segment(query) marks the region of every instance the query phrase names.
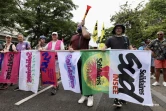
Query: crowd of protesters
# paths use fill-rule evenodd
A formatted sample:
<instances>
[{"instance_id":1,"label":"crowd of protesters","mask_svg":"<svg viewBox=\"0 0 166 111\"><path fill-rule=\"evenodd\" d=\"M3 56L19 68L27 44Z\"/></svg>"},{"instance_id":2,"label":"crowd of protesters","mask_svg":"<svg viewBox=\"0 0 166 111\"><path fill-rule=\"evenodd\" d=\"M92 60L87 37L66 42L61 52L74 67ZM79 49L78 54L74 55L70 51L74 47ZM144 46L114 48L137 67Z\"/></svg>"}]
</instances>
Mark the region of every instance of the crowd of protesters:
<instances>
[{"instance_id":1,"label":"crowd of protesters","mask_svg":"<svg viewBox=\"0 0 166 111\"><path fill-rule=\"evenodd\" d=\"M148 39L143 42L141 42L141 46L137 49L136 46L132 45L131 44L128 37L124 36L125 32L125 28L122 24L118 24L113 28L112 32L113 36L109 37L106 42L105 45L106 46L103 50L108 49L106 48L114 49L135 50L151 50L152 54L151 65L151 78L155 79L157 81L152 84L154 86L160 85L159 81L160 73L161 68L163 71L163 76L164 78L163 85L166 86L166 40L164 37L164 32L160 31L157 33L157 37L156 39L151 41L152 40ZM70 44L68 48L69 51L73 52L74 50L78 50L89 49L90 34L87 30L84 25L86 21L83 21L77 25L77 34L72 36L71 39ZM52 36L52 41L50 41L47 45L45 42L46 38L44 35L40 36L38 44L35 49L40 51L43 50L65 50L64 45L64 43L60 40L58 40L58 33L53 31ZM15 46L12 42L12 37L9 35L6 36L6 41L5 46L1 53L5 53L10 51L12 52L16 52L24 50L31 50L30 44L28 42L24 42L22 34L18 34L18 39L19 43ZM80 104L87 100L87 106L93 106L93 95L82 95L81 97L78 101ZM82 63L81 58L80 58L77 65L78 66L78 70L80 86L81 94L82 94L82 76L81 71ZM118 107L122 107L123 104L126 104L126 102L122 100L116 98L114 99L114 103L113 105ZM60 74L57 54L56 53L55 60L56 68L56 72L58 80L60 80ZM52 87L51 95L55 95L57 90L59 89L59 85ZM6 83L2 83L4 84L0 84L0 89L7 89L10 85ZM15 91L19 89L20 88L16 87Z\"/></svg>"}]
</instances>

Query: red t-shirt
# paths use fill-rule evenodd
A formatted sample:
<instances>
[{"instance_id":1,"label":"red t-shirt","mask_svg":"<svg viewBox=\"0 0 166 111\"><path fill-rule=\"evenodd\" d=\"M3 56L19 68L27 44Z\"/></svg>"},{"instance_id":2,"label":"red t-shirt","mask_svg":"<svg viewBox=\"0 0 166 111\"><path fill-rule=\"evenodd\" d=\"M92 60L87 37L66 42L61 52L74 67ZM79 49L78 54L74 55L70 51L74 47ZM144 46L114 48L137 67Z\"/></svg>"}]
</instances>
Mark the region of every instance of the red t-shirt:
<instances>
[{"instance_id":1,"label":"red t-shirt","mask_svg":"<svg viewBox=\"0 0 166 111\"><path fill-rule=\"evenodd\" d=\"M77 34L73 36L72 36L70 44L74 50L87 49L89 49L89 43L90 39L87 39L82 36L83 35ZM79 44L80 41L80 46Z\"/></svg>"}]
</instances>

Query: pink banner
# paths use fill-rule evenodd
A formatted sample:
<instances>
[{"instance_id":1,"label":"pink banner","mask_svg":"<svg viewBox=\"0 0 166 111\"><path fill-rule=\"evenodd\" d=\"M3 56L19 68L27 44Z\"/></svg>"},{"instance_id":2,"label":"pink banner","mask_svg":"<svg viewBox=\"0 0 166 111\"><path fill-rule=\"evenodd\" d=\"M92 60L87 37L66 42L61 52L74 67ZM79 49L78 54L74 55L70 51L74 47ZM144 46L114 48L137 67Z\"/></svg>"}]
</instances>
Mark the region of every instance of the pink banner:
<instances>
[{"instance_id":1,"label":"pink banner","mask_svg":"<svg viewBox=\"0 0 166 111\"><path fill-rule=\"evenodd\" d=\"M42 78L42 84L47 84L56 85L57 83L55 69L55 52L42 52L40 53L41 57L41 64L40 66Z\"/></svg>"},{"instance_id":2,"label":"pink banner","mask_svg":"<svg viewBox=\"0 0 166 111\"><path fill-rule=\"evenodd\" d=\"M0 83L11 83L16 84L18 81L19 65L20 63L20 55L19 51L18 53L13 52L9 52L4 54L4 58L2 66L2 71L0 75Z\"/></svg>"}]
</instances>

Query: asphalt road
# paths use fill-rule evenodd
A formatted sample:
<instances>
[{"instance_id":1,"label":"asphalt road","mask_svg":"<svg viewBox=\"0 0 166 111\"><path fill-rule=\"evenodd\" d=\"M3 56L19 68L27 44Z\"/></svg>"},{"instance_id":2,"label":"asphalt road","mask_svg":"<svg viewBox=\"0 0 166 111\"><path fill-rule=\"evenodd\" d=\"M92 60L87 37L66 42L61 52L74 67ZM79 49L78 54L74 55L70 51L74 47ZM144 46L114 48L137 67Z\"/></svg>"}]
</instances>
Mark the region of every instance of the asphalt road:
<instances>
[{"instance_id":1,"label":"asphalt road","mask_svg":"<svg viewBox=\"0 0 166 111\"><path fill-rule=\"evenodd\" d=\"M55 96L51 96L50 92L51 90L50 89L40 94L24 103L18 106L14 105L17 102L33 94L32 92L18 91L13 91L14 87L15 86L13 86L6 90L0 90L0 111L151 111L153 110L149 107L147 107L135 104L129 103L121 108L116 108L112 106L113 102L113 99L108 98L108 94L98 94L94 96L94 106L92 107L88 107L87 108L86 103L82 104L78 104L77 102L81 95L79 94L74 93L70 91L64 91L62 86L60 86L60 89Z\"/></svg>"}]
</instances>

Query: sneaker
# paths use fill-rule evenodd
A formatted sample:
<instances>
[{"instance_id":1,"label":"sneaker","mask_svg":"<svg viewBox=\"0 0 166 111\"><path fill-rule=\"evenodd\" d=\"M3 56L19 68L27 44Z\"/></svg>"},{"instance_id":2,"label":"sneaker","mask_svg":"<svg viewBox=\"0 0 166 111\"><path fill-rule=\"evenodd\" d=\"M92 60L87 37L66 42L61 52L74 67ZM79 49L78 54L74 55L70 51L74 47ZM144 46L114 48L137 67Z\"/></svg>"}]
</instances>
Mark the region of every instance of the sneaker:
<instances>
[{"instance_id":1,"label":"sneaker","mask_svg":"<svg viewBox=\"0 0 166 111\"><path fill-rule=\"evenodd\" d=\"M166 82L163 82L163 84L166 88Z\"/></svg>"},{"instance_id":2,"label":"sneaker","mask_svg":"<svg viewBox=\"0 0 166 111\"><path fill-rule=\"evenodd\" d=\"M82 95L80 99L78 101L79 104L83 103L87 98L87 97Z\"/></svg>"},{"instance_id":3,"label":"sneaker","mask_svg":"<svg viewBox=\"0 0 166 111\"><path fill-rule=\"evenodd\" d=\"M55 95L57 91L57 90L58 89L53 87L51 93L51 95Z\"/></svg>"},{"instance_id":4,"label":"sneaker","mask_svg":"<svg viewBox=\"0 0 166 111\"><path fill-rule=\"evenodd\" d=\"M155 79L157 78L153 75L151 75L151 79Z\"/></svg>"},{"instance_id":5,"label":"sneaker","mask_svg":"<svg viewBox=\"0 0 166 111\"><path fill-rule=\"evenodd\" d=\"M93 96L89 96L88 99L87 106L89 107L93 106Z\"/></svg>"},{"instance_id":6,"label":"sneaker","mask_svg":"<svg viewBox=\"0 0 166 111\"><path fill-rule=\"evenodd\" d=\"M39 86L38 91L41 91L42 90L42 86Z\"/></svg>"},{"instance_id":7,"label":"sneaker","mask_svg":"<svg viewBox=\"0 0 166 111\"><path fill-rule=\"evenodd\" d=\"M120 100L120 102L123 106L123 104L127 104L128 103L124 100Z\"/></svg>"},{"instance_id":8,"label":"sneaker","mask_svg":"<svg viewBox=\"0 0 166 111\"><path fill-rule=\"evenodd\" d=\"M159 83L157 81L152 84L154 86L159 86L161 84Z\"/></svg>"},{"instance_id":9,"label":"sneaker","mask_svg":"<svg viewBox=\"0 0 166 111\"><path fill-rule=\"evenodd\" d=\"M113 106L120 107L122 107L122 105L118 99L114 99L114 103Z\"/></svg>"},{"instance_id":10,"label":"sneaker","mask_svg":"<svg viewBox=\"0 0 166 111\"><path fill-rule=\"evenodd\" d=\"M13 90L16 91L20 90L19 89L19 87L17 87Z\"/></svg>"},{"instance_id":11,"label":"sneaker","mask_svg":"<svg viewBox=\"0 0 166 111\"><path fill-rule=\"evenodd\" d=\"M0 90L4 90L8 88L8 84L4 83L0 88Z\"/></svg>"},{"instance_id":12,"label":"sneaker","mask_svg":"<svg viewBox=\"0 0 166 111\"><path fill-rule=\"evenodd\" d=\"M11 83L10 86L13 86L13 83Z\"/></svg>"}]
</instances>

